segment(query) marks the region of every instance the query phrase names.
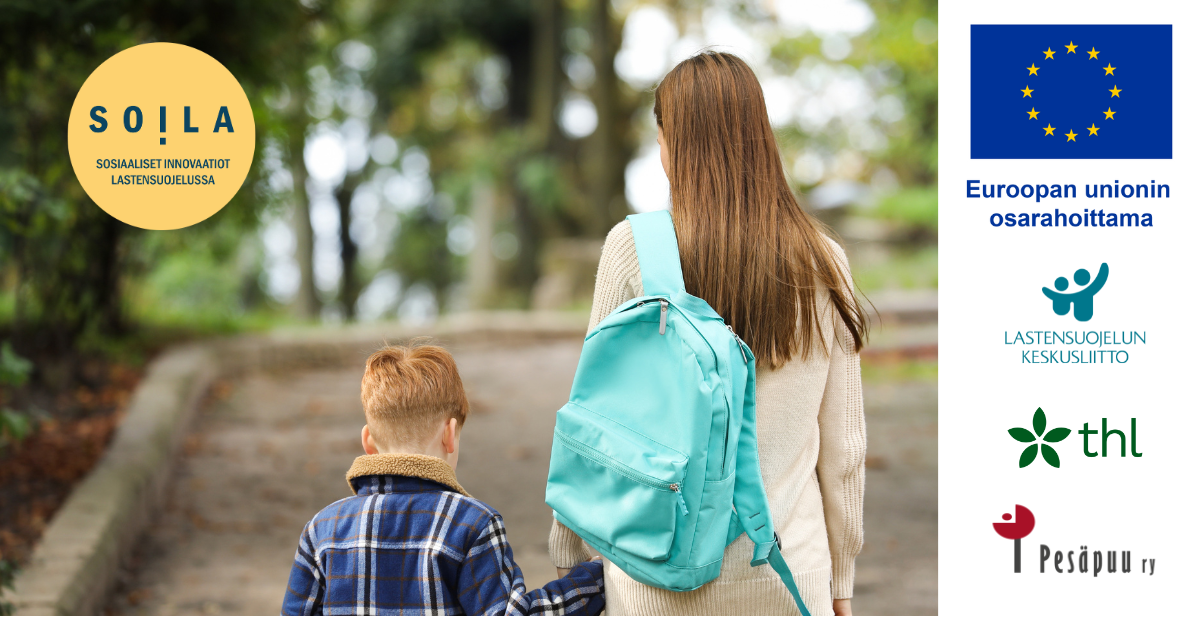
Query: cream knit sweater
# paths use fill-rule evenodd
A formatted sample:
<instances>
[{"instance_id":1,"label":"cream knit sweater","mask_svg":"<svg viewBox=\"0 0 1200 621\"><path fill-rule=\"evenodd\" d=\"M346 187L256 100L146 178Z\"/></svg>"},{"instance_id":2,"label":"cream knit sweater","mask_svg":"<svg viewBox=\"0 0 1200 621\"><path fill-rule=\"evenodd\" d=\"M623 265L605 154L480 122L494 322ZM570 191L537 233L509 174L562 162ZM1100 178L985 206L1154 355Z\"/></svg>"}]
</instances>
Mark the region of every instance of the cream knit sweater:
<instances>
[{"instance_id":1,"label":"cream knit sweater","mask_svg":"<svg viewBox=\"0 0 1200 621\"><path fill-rule=\"evenodd\" d=\"M812 615L832 615L832 600L852 597L856 556L862 547L862 509L866 442L859 361L849 331L831 307L827 289L818 299L821 328L826 337L826 351L815 350L805 361L797 357L776 371L758 368L756 391L758 441L761 466L774 525L782 543L782 552ZM750 567L753 546L744 533L725 552L720 577L691 592L674 592L642 585L609 562L604 562L608 615L797 615L796 607L782 582L769 566ZM644 294L631 226L625 220L612 229L605 242L599 266L589 331L623 302ZM549 538L550 558L558 567L570 567L590 557L581 539L555 520ZM830 239L829 243L849 272L844 252Z\"/></svg>"}]
</instances>

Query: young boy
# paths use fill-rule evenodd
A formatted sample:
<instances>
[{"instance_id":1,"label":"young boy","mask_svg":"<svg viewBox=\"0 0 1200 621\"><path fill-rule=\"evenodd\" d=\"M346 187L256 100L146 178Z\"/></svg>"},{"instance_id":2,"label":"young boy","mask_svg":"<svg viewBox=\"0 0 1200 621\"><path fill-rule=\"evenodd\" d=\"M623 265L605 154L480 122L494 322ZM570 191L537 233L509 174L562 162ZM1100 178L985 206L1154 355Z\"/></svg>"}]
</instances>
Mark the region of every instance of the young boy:
<instances>
[{"instance_id":1,"label":"young boy","mask_svg":"<svg viewBox=\"0 0 1200 621\"><path fill-rule=\"evenodd\" d=\"M491 507L469 496L455 479L461 429L469 408L455 363L446 349L428 345L412 347L385 347L368 358L360 392L367 422L361 433L365 455L356 458L346 477L355 495L331 504L304 526L281 611L284 615L357 614L467 614L471 615L598 614L604 607L602 567L594 560L578 564L564 577L527 592L520 568L515 564L501 516Z\"/></svg>"}]
</instances>

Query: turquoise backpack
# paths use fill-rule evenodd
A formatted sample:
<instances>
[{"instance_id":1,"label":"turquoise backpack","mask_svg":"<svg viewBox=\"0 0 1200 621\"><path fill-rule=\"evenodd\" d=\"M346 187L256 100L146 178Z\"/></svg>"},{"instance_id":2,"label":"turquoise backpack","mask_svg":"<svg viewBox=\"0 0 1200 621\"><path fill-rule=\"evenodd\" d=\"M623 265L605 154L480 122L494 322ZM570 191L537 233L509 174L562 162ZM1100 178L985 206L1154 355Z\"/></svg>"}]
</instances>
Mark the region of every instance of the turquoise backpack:
<instances>
[{"instance_id":1,"label":"turquoise backpack","mask_svg":"<svg viewBox=\"0 0 1200 621\"><path fill-rule=\"evenodd\" d=\"M557 519L630 576L647 585L675 591L694 590L719 576L724 549L744 531L755 544L752 566L768 563L777 571L803 615L809 615L783 557L772 524L759 465L755 416L755 360L751 351L706 302L685 292L674 229L669 211L630 216L645 295L622 304L587 335L568 403L557 412L545 500Z\"/></svg>"}]
</instances>

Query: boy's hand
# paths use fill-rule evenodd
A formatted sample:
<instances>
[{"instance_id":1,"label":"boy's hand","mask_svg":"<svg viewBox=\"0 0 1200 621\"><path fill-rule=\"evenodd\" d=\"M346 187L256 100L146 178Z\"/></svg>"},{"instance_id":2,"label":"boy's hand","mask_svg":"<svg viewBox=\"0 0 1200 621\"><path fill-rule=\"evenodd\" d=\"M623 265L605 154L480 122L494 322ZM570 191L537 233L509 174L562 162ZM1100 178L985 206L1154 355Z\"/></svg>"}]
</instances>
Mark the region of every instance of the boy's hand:
<instances>
[{"instance_id":1,"label":"boy's hand","mask_svg":"<svg viewBox=\"0 0 1200 621\"><path fill-rule=\"evenodd\" d=\"M557 574L559 579L563 578L567 576L571 570L571 568L565 568L557 567ZM590 562L598 562L602 560L601 556L597 555L589 559Z\"/></svg>"}]
</instances>

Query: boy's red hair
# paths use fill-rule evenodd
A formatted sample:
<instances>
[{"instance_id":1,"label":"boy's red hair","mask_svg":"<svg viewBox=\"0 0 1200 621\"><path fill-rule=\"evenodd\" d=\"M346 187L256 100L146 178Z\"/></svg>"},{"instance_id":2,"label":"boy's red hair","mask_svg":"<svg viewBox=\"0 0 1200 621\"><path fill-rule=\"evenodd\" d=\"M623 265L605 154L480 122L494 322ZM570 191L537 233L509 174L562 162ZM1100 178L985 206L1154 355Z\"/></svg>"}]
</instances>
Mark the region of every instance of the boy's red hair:
<instances>
[{"instance_id":1,"label":"boy's red hair","mask_svg":"<svg viewBox=\"0 0 1200 621\"><path fill-rule=\"evenodd\" d=\"M412 445L427 440L434 430L452 416L459 421L460 428L465 421L469 408L462 382L451 354L443 348L430 345L414 346L387 346L377 351L367 359L361 387L361 398L369 428L376 441L389 445Z\"/></svg>"}]
</instances>

